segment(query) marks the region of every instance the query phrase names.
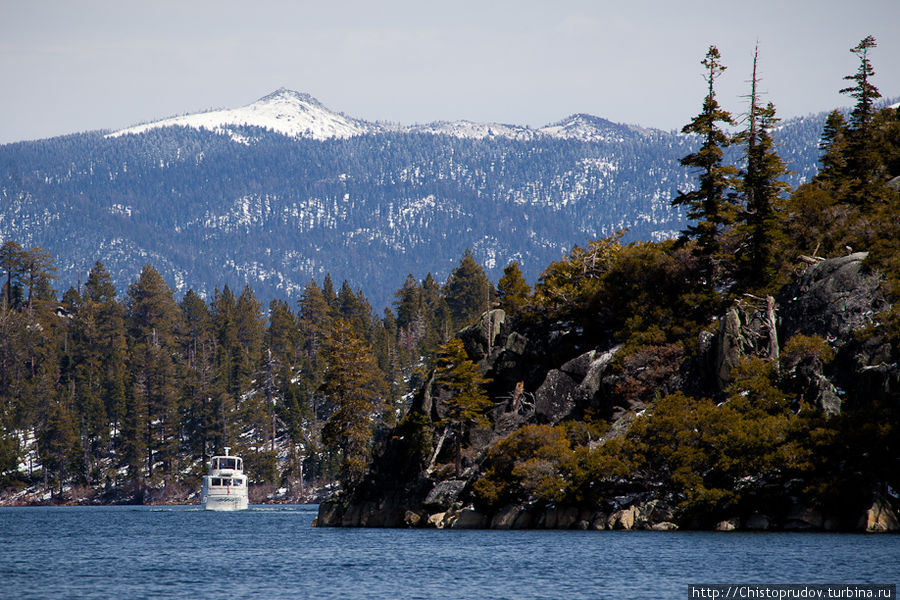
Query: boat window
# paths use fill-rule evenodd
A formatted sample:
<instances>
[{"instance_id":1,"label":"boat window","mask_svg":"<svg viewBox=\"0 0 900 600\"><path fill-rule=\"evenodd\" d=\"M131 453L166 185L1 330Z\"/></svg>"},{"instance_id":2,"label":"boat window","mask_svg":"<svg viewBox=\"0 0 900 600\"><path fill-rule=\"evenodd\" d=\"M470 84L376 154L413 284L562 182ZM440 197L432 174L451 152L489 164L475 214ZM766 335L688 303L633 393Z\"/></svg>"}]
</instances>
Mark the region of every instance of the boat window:
<instances>
[{"instance_id":1,"label":"boat window","mask_svg":"<svg viewBox=\"0 0 900 600\"><path fill-rule=\"evenodd\" d=\"M226 478L222 480L222 485L225 486L230 486L231 484L231 480Z\"/></svg>"},{"instance_id":2,"label":"boat window","mask_svg":"<svg viewBox=\"0 0 900 600\"><path fill-rule=\"evenodd\" d=\"M233 458L224 458L219 460L222 465L220 468L225 469L229 469L233 470L236 469L236 460Z\"/></svg>"},{"instance_id":3,"label":"boat window","mask_svg":"<svg viewBox=\"0 0 900 600\"><path fill-rule=\"evenodd\" d=\"M242 470L242 459L237 459L237 470Z\"/></svg>"},{"instance_id":4,"label":"boat window","mask_svg":"<svg viewBox=\"0 0 900 600\"><path fill-rule=\"evenodd\" d=\"M215 477L213 478L212 479L212 486L221 486L222 484L222 482L221 478Z\"/></svg>"},{"instance_id":5,"label":"boat window","mask_svg":"<svg viewBox=\"0 0 900 600\"><path fill-rule=\"evenodd\" d=\"M233 481L233 485L236 486L241 486L242 484L242 480L238 479L234 479Z\"/></svg>"}]
</instances>

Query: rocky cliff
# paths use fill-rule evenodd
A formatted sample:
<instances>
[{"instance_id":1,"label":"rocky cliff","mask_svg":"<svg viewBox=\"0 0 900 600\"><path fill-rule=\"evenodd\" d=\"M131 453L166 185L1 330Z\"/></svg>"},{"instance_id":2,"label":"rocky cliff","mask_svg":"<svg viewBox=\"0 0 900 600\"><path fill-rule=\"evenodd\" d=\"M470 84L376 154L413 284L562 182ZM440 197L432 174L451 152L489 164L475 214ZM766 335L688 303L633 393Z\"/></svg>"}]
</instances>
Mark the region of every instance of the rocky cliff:
<instances>
[{"instance_id":1,"label":"rocky cliff","mask_svg":"<svg viewBox=\"0 0 900 600\"><path fill-rule=\"evenodd\" d=\"M871 483L852 507L821 503L802 481L788 481L773 491L771 481L747 479L746 486L759 488L729 514L700 515L679 510L678 496L661 483L638 473L595 483L603 489L597 500L554 502L527 500L494 507L479 501L473 486L484 474L490 449L526 425L578 422L588 415L609 424L604 436L586 444L589 449L628 433L635 420L654 411L654 400L679 391L725 403L736 365L752 356L775 368L795 396L795 413L808 408L826 421L871 400L893 398L900 389L900 368L891 361L891 345L879 331L878 315L889 307L880 289L882 277L866 268L864 252L808 264L773 298L742 297L718 318L718 324L701 333L693 353L675 346L621 355L621 346L606 343L595 348L563 322L530 327L517 324L498 309L484 314L480 322L458 333L468 354L491 380L491 427L469 432L460 473L450 467L441 422L443 391L429 379L418 393L401 424L379 445L366 479L354 489L342 492L321 505L316 526L499 528L670 529L684 528L817 530L860 529L875 531L897 531L897 493L884 482ZM825 340L819 352L793 352L798 342L788 340ZM630 389L655 390L655 395L623 392Z\"/></svg>"}]
</instances>

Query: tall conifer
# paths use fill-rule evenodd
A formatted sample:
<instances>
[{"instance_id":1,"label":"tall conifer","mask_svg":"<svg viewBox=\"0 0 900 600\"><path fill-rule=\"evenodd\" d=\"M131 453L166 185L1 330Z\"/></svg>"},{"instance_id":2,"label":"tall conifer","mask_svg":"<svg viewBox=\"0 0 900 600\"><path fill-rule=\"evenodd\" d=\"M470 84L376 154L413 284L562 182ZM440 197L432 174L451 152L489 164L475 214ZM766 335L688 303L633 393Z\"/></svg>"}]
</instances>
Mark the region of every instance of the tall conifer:
<instances>
[{"instance_id":1,"label":"tall conifer","mask_svg":"<svg viewBox=\"0 0 900 600\"><path fill-rule=\"evenodd\" d=\"M733 177L737 172L736 168L723 164L723 149L733 141L721 125L735 125L730 113L719 106L715 93L715 81L727 68L721 64L719 50L714 45L710 46L702 63L706 70L705 80L708 88L701 113L683 128L681 133L698 135L701 140L700 150L681 158L681 165L698 171L699 188L694 191L680 193L671 203L676 206L687 206L687 217L695 222L686 227L683 236L697 239L697 253L702 262L706 288L713 289L718 254L720 250L720 237L724 229L734 222L735 208L727 193L734 186Z\"/></svg>"}]
</instances>

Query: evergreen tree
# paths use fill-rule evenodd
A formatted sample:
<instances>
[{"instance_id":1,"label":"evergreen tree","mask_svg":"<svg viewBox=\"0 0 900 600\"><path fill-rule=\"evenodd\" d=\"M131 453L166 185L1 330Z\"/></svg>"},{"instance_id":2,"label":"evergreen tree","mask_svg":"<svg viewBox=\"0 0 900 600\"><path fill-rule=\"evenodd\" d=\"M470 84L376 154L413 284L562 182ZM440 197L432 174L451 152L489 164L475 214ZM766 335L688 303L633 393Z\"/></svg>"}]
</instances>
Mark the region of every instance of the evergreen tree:
<instances>
[{"instance_id":1,"label":"evergreen tree","mask_svg":"<svg viewBox=\"0 0 900 600\"><path fill-rule=\"evenodd\" d=\"M218 345L213 315L209 307L193 290L188 290L180 305L182 316L181 350L185 366L182 376L182 392L185 404L184 426L188 439L188 445L193 455L201 458L204 462L210 454L221 450L227 443L223 436L223 425L222 421L224 388L218 374Z\"/></svg>"},{"instance_id":2,"label":"evergreen tree","mask_svg":"<svg viewBox=\"0 0 900 600\"><path fill-rule=\"evenodd\" d=\"M733 223L735 208L727 193L732 186L736 168L723 164L723 151L732 141L729 135L721 128L720 124L731 125L735 124L730 114L719 106L715 93L715 81L726 68L720 62L720 54L716 46L710 46L702 64L706 69L705 81L709 85L701 113L682 129L682 133L698 135L702 140L700 149L680 159L682 165L699 171L699 186L696 190L680 193L671 203L676 206L686 206L688 210L687 216L696 222L686 227L683 236L697 239L697 253L702 260L706 288L713 289L718 255L720 251L720 237L724 229Z\"/></svg>"},{"instance_id":3,"label":"evergreen tree","mask_svg":"<svg viewBox=\"0 0 900 600\"><path fill-rule=\"evenodd\" d=\"M19 278L25 273L24 260L24 251L19 243L12 241L7 241L0 248L0 265L5 273L6 279L3 288L4 293L3 296L7 306L14 308L20 304L22 296L22 288Z\"/></svg>"},{"instance_id":4,"label":"evergreen tree","mask_svg":"<svg viewBox=\"0 0 900 600\"><path fill-rule=\"evenodd\" d=\"M508 315L512 317L518 314L528 301L528 298L531 294L531 289L525 280L520 269L518 262L513 261L504 270L504 274L498 282L497 289L500 306Z\"/></svg>"},{"instance_id":5,"label":"evergreen tree","mask_svg":"<svg viewBox=\"0 0 900 600\"><path fill-rule=\"evenodd\" d=\"M40 430L38 440L38 449L44 469L45 481L56 484L61 495L63 485L77 468L79 452L78 438L74 416L63 400L56 399L51 402L46 420Z\"/></svg>"},{"instance_id":6,"label":"evergreen tree","mask_svg":"<svg viewBox=\"0 0 900 600\"><path fill-rule=\"evenodd\" d=\"M242 391L246 390L253 378L258 374L263 363L263 351L265 331L265 325L262 313L262 307L249 285L245 286L235 305L235 323L237 330L237 340L239 347L237 388Z\"/></svg>"},{"instance_id":7,"label":"evergreen tree","mask_svg":"<svg viewBox=\"0 0 900 600\"><path fill-rule=\"evenodd\" d=\"M266 348L271 350L277 361L289 368L296 363L300 350L301 340L299 328L296 317L287 303L281 300L273 300L269 306L269 323L266 332Z\"/></svg>"},{"instance_id":8,"label":"evergreen tree","mask_svg":"<svg viewBox=\"0 0 900 600\"><path fill-rule=\"evenodd\" d=\"M55 274L56 269L52 255L41 247L32 247L22 253L22 270L27 281L28 295L27 302L29 308L33 308L35 296L40 296L47 300L47 292L51 291L49 287L49 281L58 278Z\"/></svg>"},{"instance_id":9,"label":"evergreen tree","mask_svg":"<svg viewBox=\"0 0 900 600\"><path fill-rule=\"evenodd\" d=\"M298 325L303 340L301 385L310 405L311 414L314 422L318 419L320 410L326 408L321 401L319 394L324 368L322 357L324 349L328 344L332 332L333 322L330 309L321 290L313 279L305 288L298 302Z\"/></svg>"},{"instance_id":10,"label":"evergreen tree","mask_svg":"<svg viewBox=\"0 0 900 600\"><path fill-rule=\"evenodd\" d=\"M775 275L774 236L777 230L776 206L779 198L789 187L781 179L788 173L785 165L775 151L771 131L778 122L773 104L769 103L763 107L759 101L757 65L758 49L754 56L749 109L746 129L738 138L744 145L746 165L740 173L740 188L744 201L744 206L738 217L739 224L737 228L741 243L737 251L738 275L744 287L756 290L771 282Z\"/></svg>"},{"instance_id":11,"label":"evergreen tree","mask_svg":"<svg viewBox=\"0 0 900 600\"><path fill-rule=\"evenodd\" d=\"M334 326L334 331L325 350L326 368L322 390L335 410L326 423L322 433L324 444L340 452L342 464L340 477L346 489L359 480L364 472L368 453L368 446L372 436L373 417L383 406L387 392L383 378L370 348L354 334L351 326L340 318Z\"/></svg>"},{"instance_id":12,"label":"evergreen tree","mask_svg":"<svg viewBox=\"0 0 900 600\"><path fill-rule=\"evenodd\" d=\"M477 365L468 358L461 340L456 337L438 348L435 360L435 384L444 388L450 393L443 401L445 416L439 424L447 426L454 433L455 445L455 469L458 476L461 472L462 446L464 438L471 428L490 425L486 413L494 405L483 389L490 380L483 378L479 372Z\"/></svg>"},{"instance_id":13,"label":"evergreen tree","mask_svg":"<svg viewBox=\"0 0 900 600\"><path fill-rule=\"evenodd\" d=\"M452 322L451 312L440 285L429 272L422 282L421 289L426 325L422 349L429 351L439 344L448 341L452 335Z\"/></svg>"},{"instance_id":14,"label":"evergreen tree","mask_svg":"<svg viewBox=\"0 0 900 600\"><path fill-rule=\"evenodd\" d=\"M821 181L832 182L837 178L842 176L846 168L845 156L846 152L845 144L848 126L843 115L839 110L835 109L827 116L820 141L819 148L822 153L820 161L821 167L815 179Z\"/></svg>"},{"instance_id":15,"label":"evergreen tree","mask_svg":"<svg viewBox=\"0 0 900 600\"><path fill-rule=\"evenodd\" d=\"M449 308L453 326L459 329L473 322L483 313L488 310L492 287L481 266L475 260L471 251L467 248L458 265L451 273L443 290L444 297Z\"/></svg>"},{"instance_id":16,"label":"evergreen tree","mask_svg":"<svg viewBox=\"0 0 900 600\"><path fill-rule=\"evenodd\" d=\"M858 205L870 202L873 184L878 180L879 161L875 145L872 124L875 110L873 102L882 96L871 80L875 73L869 57L869 51L877 46L874 37L869 35L850 51L859 57L860 65L855 74L843 77L854 84L839 91L856 99L856 104L850 114L850 127L847 133L846 170L850 185L847 191L852 202Z\"/></svg>"},{"instance_id":17,"label":"evergreen tree","mask_svg":"<svg viewBox=\"0 0 900 600\"><path fill-rule=\"evenodd\" d=\"M217 288L214 295L212 306L213 320L216 332L218 351L218 364L219 378L226 393L236 396L240 394L240 379L241 351L238 337L236 300L230 288L227 284L220 293Z\"/></svg>"},{"instance_id":18,"label":"evergreen tree","mask_svg":"<svg viewBox=\"0 0 900 600\"><path fill-rule=\"evenodd\" d=\"M128 434L147 437L143 448L146 452L147 476L152 478L156 460L163 461L165 475L173 473L179 440L180 410L176 381L175 358L177 351L176 335L179 328L180 312L169 287L156 270L148 265L142 269L139 279L129 287L127 306L128 328L131 340L131 371L133 378L132 394L133 398L132 410L145 419L143 423L134 423L128 430ZM141 444L139 440L131 439L131 448L139 448Z\"/></svg>"}]
</instances>

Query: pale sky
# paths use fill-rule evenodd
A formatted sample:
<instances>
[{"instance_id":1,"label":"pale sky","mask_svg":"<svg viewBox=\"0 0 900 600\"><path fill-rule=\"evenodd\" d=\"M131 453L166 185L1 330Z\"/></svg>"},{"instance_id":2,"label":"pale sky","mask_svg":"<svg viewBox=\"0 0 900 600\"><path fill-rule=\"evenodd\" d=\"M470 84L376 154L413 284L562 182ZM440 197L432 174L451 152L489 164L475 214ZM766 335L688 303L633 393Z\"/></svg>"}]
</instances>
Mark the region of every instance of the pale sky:
<instances>
[{"instance_id":1,"label":"pale sky","mask_svg":"<svg viewBox=\"0 0 900 600\"><path fill-rule=\"evenodd\" d=\"M750 1L640 0L450 1L402 0L190 1L0 0L0 144L99 129L114 129L179 114L246 105L281 87L311 94L331 109L362 119L410 124L462 119L541 126L581 111L619 122L671 130L683 127L700 109L704 92L701 61L710 43L717 45L728 69L718 82L720 104L735 114L744 110L754 44L759 43L762 88L783 119L853 104L838 92L859 62L848 50L871 33L879 45L870 53L876 73L874 82L885 97L900 97L900 0L758 0Z\"/></svg>"}]
</instances>

